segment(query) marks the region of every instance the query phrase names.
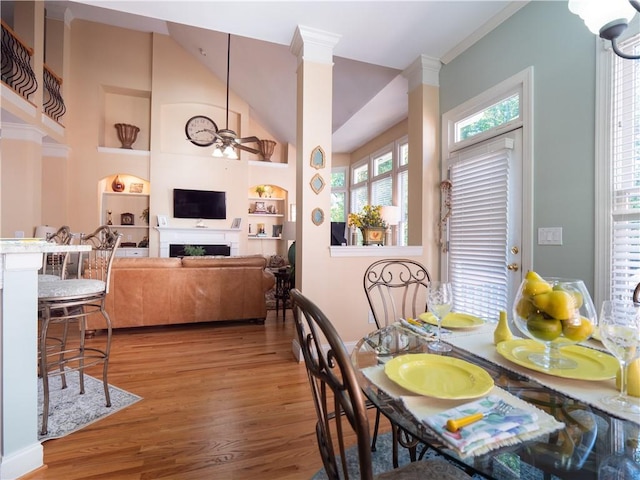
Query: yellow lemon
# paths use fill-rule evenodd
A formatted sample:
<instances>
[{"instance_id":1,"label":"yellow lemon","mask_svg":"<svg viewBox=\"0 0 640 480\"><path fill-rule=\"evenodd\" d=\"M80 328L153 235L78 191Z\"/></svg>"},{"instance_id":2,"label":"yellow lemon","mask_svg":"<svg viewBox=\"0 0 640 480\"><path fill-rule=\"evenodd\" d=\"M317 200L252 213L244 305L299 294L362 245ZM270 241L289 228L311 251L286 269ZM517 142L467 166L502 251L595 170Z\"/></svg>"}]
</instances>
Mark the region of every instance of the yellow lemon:
<instances>
[{"instance_id":1,"label":"yellow lemon","mask_svg":"<svg viewBox=\"0 0 640 480\"><path fill-rule=\"evenodd\" d=\"M552 286L548 283L541 277L535 272L529 271L526 275L522 290L522 294L529 297L548 292L552 290Z\"/></svg>"},{"instance_id":2,"label":"yellow lemon","mask_svg":"<svg viewBox=\"0 0 640 480\"><path fill-rule=\"evenodd\" d=\"M565 320L573 318L576 314L576 310L575 306L576 302L572 294L562 290L556 290L536 295L532 300L534 305L548 315L559 320Z\"/></svg>"},{"instance_id":3,"label":"yellow lemon","mask_svg":"<svg viewBox=\"0 0 640 480\"><path fill-rule=\"evenodd\" d=\"M572 289L568 289L563 286L562 284L558 284L553 287L553 290L560 290L565 291L572 295L574 298L575 304L575 308L578 309L583 305L583 297L581 293Z\"/></svg>"},{"instance_id":4,"label":"yellow lemon","mask_svg":"<svg viewBox=\"0 0 640 480\"><path fill-rule=\"evenodd\" d=\"M562 320L563 329L563 333L565 337L575 342L581 342L586 340L594 333L594 326L586 317L580 317L579 322L571 320Z\"/></svg>"},{"instance_id":5,"label":"yellow lemon","mask_svg":"<svg viewBox=\"0 0 640 480\"><path fill-rule=\"evenodd\" d=\"M629 364L628 368L627 391L628 395L636 397L640 397L640 358L637 358ZM616 378L616 387L620 390L620 371L618 371Z\"/></svg>"}]
</instances>

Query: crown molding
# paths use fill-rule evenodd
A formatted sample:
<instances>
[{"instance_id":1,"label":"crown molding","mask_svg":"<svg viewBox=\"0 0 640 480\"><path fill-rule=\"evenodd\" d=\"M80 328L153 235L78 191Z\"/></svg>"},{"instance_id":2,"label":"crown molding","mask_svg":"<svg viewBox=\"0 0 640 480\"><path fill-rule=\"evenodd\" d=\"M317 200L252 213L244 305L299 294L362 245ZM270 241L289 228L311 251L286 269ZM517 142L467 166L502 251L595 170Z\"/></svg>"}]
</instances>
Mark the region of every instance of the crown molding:
<instances>
[{"instance_id":1,"label":"crown molding","mask_svg":"<svg viewBox=\"0 0 640 480\"><path fill-rule=\"evenodd\" d=\"M411 91L422 85L427 85L439 87L439 74L441 66L440 60L427 56L423 54L416 59L412 64L403 71L403 75L408 81L408 90Z\"/></svg>"},{"instance_id":2,"label":"crown molding","mask_svg":"<svg viewBox=\"0 0 640 480\"><path fill-rule=\"evenodd\" d=\"M290 46L290 50L298 59L299 64L302 60L333 65L333 51L335 46L342 37L341 35L309 27L298 25L295 32Z\"/></svg>"},{"instance_id":3,"label":"crown molding","mask_svg":"<svg viewBox=\"0 0 640 480\"><path fill-rule=\"evenodd\" d=\"M512 1L501 11L487 22L464 39L440 58L442 64L448 64L458 56L476 43L486 35L492 31L529 3L529 0L525 1Z\"/></svg>"},{"instance_id":4,"label":"crown molding","mask_svg":"<svg viewBox=\"0 0 640 480\"><path fill-rule=\"evenodd\" d=\"M7 139L33 142L41 145L43 137L46 136L44 132L35 126L27 124L9 123L3 121L0 132L0 136L4 139Z\"/></svg>"}]
</instances>

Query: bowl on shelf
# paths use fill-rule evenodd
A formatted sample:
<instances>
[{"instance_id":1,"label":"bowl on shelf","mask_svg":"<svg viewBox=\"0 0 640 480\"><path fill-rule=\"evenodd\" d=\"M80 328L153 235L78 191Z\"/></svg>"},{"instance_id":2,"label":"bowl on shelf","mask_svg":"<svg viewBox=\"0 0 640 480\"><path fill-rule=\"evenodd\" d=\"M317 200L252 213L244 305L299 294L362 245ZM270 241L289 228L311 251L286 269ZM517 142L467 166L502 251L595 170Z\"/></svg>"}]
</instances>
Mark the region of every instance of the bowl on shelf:
<instances>
[{"instance_id":1,"label":"bowl on shelf","mask_svg":"<svg viewBox=\"0 0 640 480\"><path fill-rule=\"evenodd\" d=\"M542 278L537 273L529 271L520 286L512 307L515 326L528 337L545 345L543 353L531 353L528 358L531 362L546 369L573 368L577 366L576 362L563 356L560 347L586 341L593 334L597 321L596 310L590 295L583 281L573 279L551 278Z\"/></svg>"}]
</instances>

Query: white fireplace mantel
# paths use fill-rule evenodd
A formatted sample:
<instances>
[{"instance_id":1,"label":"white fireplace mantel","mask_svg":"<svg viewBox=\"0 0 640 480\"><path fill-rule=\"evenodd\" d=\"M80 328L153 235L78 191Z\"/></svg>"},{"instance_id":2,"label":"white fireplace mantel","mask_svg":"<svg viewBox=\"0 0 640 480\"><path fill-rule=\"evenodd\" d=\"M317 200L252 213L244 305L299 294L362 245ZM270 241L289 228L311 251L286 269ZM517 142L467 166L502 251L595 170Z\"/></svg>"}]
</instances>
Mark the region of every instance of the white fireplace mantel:
<instances>
[{"instance_id":1,"label":"white fireplace mantel","mask_svg":"<svg viewBox=\"0 0 640 480\"><path fill-rule=\"evenodd\" d=\"M229 229L197 228L154 227L159 233L159 240L160 246L159 253L160 257L169 257L169 246L172 244L214 245L226 245L230 247L230 252L231 256L239 256L240 229Z\"/></svg>"}]
</instances>

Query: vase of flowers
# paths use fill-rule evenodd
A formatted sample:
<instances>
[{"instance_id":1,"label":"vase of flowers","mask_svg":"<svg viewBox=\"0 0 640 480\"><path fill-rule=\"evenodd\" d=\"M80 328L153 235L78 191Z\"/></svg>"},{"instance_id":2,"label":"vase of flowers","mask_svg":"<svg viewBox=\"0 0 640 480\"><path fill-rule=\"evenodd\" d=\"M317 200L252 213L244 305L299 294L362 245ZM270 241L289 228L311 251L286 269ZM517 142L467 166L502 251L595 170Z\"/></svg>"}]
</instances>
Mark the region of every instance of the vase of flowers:
<instances>
[{"instance_id":1,"label":"vase of flowers","mask_svg":"<svg viewBox=\"0 0 640 480\"><path fill-rule=\"evenodd\" d=\"M350 213L348 217L348 226L355 227L361 230L363 238L363 245L384 245L385 233L387 226L381 215L382 205L365 205L360 213Z\"/></svg>"}]
</instances>

